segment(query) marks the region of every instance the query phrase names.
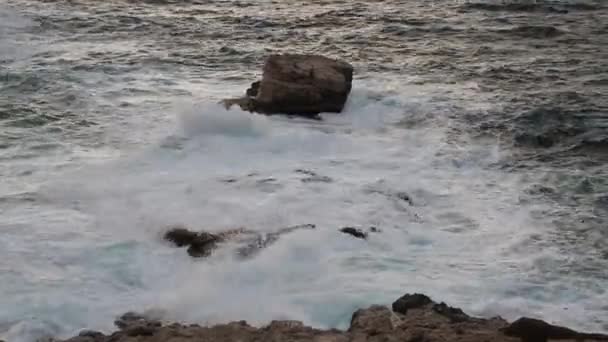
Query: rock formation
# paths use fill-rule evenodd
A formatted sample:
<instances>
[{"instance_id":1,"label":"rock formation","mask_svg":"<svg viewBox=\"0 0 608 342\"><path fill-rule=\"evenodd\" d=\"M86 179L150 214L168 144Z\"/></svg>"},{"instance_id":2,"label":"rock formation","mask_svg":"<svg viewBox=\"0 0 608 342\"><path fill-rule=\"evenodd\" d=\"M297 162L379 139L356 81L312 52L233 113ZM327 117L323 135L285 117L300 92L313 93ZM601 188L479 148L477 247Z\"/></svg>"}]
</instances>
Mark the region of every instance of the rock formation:
<instances>
[{"instance_id":1,"label":"rock formation","mask_svg":"<svg viewBox=\"0 0 608 342\"><path fill-rule=\"evenodd\" d=\"M362 231L362 230L352 227L344 227L340 229L340 232L351 235L352 236L356 238L363 239L367 239L367 233Z\"/></svg>"},{"instance_id":2,"label":"rock formation","mask_svg":"<svg viewBox=\"0 0 608 342\"><path fill-rule=\"evenodd\" d=\"M282 114L295 115L315 118L319 113L326 112L338 113L342 111L352 87L353 67L346 62L334 60L326 57L314 55L284 54L268 56L264 66L262 80L254 82L246 92L246 96L241 98L223 100L223 104L227 109L234 105L240 106L242 110L266 114Z\"/></svg>"},{"instance_id":3,"label":"rock formation","mask_svg":"<svg viewBox=\"0 0 608 342\"><path fill-rule=\"evenodd\" d=\"M194 232L182 227L174 227L170 229L164 234L163 238L178 247L188 247L187 252L190 256L197 258L210 256L213 251L223 242L232 241L242 243L237 252L238 256L243 258L252 256L260 250L267 247L278 240L280 236L301 229L314 229L317 227L313 224L303 224L294 226L283 228L276 231L264 234L242 228L228 230L217 233L211 233L203 231L199 232Z\"/></svg>"},{"instance_id":4,"label":"rock formation","mask_svg":"<svg viewBox=\"0 0 608 342\"><path fill-rule=\"evenodd\" d=\"M350 326L346 331L313 329L297 321L274 321L264 327L259 328L253 327L242 321L208 327L198 325L164 324L154 319L147 319L142 315L127 313L117 320L116 324L119 330L109 335L87 330L65 342L195 342L202 341L225 342L231 341L250 342L259 341L310 342L386 342L445 342L449 341L490 342L541 342L553 340L568 341L608 341L608 335L580 333L566 328L555 326L545 322L528 318L522 318L511 324L499 317L487 319L469 317L460 309L450 307L443 303L436 303L423 294L407 294L393 303L393 311L386 307L377 305L358 310L352 315Z\"/></svg>"}]
</instances>

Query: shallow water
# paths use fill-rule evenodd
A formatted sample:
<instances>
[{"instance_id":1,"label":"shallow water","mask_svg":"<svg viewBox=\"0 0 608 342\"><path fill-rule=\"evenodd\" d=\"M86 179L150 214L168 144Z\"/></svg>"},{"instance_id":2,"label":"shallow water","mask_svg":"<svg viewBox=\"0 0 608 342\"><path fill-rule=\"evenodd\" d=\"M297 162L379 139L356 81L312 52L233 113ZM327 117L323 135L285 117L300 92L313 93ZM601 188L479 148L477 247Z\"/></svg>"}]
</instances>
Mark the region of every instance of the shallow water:
<instances>
[{"instance_id":1,"label":"shallow water","mask_svg":"<svg viewBox=\"0 0 608 342\"><path fill-rule=\"evenodd\" d=\"M156 310L166 319L207 323L243 319L259 324L278 318L298 319L318 327L346 327L353 309L374 303L387 304L405 292L419 291L478 315L499 315L511 319L526 314L580 329L608 332L608 282L606 148L607 134L607 9L602 2L557 2L525 8L418 1L296 1L292 2L192 1L91 2L81 1L8 1L0 6L0 214L0 339L27 342L44 335L68 336L84 328L111 330L113 318L128 310ZM322 122L252 115L235 110L225 112L216 101L240 94L258 75L265 55L282 51L316 52L349 60L357 67L354 88L343 115L325 115ZM267 233L302 223L315 223L318 229L293 232L245 262L234 257L234 243L205 260L191 260L183 250L170 247L159 238L168 225L180 224L211 231L242 227ZM337 232L342 226L377 227L383 231L362 242ZM316 178L298 170L313 171Z\"/></svg>"}]
</instances>

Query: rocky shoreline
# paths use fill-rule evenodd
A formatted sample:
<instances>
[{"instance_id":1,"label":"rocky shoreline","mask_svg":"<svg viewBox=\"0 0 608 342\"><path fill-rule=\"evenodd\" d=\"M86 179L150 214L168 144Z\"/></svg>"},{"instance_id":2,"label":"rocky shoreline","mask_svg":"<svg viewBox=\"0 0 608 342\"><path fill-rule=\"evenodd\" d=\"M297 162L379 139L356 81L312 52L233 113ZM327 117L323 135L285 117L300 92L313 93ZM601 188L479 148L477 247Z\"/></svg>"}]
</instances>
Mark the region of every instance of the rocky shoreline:
<instances>
[{"instance_id":1,"label":"rocky shoreline","mask_svg":"<svg viewBox=\"0 0 608 342\"><path fill-rule=\"evenodd\" d=\"M452 307L444 303L436 303L424 294L406 294L392 303L392 308L376 305L354 312L348 329L344 331L334 329L322 330L311 328L298 321L272 321L267 326L256 328L243 321L206 327L195 324L166 323L159 320L132 312L123 315L114 322L118 330L108 335L94 331L84 331L64 342L132 342L136 341L151 342L238 341L242 342L265 341L306 341L329 342L366 341L398 341L421 342L446 341L507 341L540 342L556 340L565 341L608 341L608 335L583 333L535 319L523 317L511 323L499 317L487 318L478 318L469 316L460 309Z\"/></svg>"}]
</instances>

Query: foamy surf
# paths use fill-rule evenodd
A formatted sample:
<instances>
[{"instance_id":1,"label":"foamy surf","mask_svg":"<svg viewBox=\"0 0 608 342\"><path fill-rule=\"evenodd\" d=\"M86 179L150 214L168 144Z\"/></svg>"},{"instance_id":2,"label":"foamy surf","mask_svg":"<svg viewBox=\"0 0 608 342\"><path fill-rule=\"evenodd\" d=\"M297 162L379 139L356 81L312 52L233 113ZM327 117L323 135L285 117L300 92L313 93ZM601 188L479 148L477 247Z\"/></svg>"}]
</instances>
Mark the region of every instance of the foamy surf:
<instances>
[{"instance_id":1,"label":"foamy surf","mask_svg":"<svg viewBox=\"0 0 608 342\"><path fill-rule=\"evenodd\" d=\"M4 307L21 307L21 321L4 334L17 342L39 332L67 336L84 327L108 330L114 316L132 309L152 309L163 313L165 319L215 323L243 319L259 324L277 318L297 319L319 327L345 327L352 309L375 303L386 303L403 292L419 289L481 313L487 302L518 282L503 271L524 272L509 248L529 235L540 225L529 213L539 208L518 206L517 199L521 177L487 168L487 156L495 153L495 146L476 146L455 152L444 141L444 128L433 126L415 132L392 124L407 108L407 98L373 99L359 86L344 115L325 117L327 122L297 121L254 115L236 110L227 111L215 104L184 106L171 139L180 143L167 146L166 141L103 165L96 165L53 178L37 193L44 206L36 210L40 213L56 213L52 227L47 216L30 227L32 236L45 236L48 254L33 254L29 262L45 268L46 277L31 280L30 291L19 289L27 274L18 270ZM211 231L240 227L265 232L303 223L314 223L318 229L290 234L247 261L236 260L229 245L207 260L190 260L183 250L172 248L161 240L163 229L176 224ZM366 241L353 240L337 230L350 225L365 228L373 226L383 230ZM31 289L44 290L55 283L54 304L41 298L32 301ZM325 177L323 182L306 181L301 168ZM26 241L22 248L37 250L39 241ZM28 212L9 212L15 222ZM490 278L497 285L478 288ZM403 200L401 193L407 194L412 202ZM33 311L37 319L26 318ZM41 269L31 271L39 277Z\"/></svg>"},{"instance_id":2,"label":"foamy surf","mask_svg":"<svg viewBox=\"0 0 608 342\"><path fill-rule=\"evenodd\" d=\"M606 331L605 224L606 195L603 144L605 99L596 92L603 84L605 29L596 22L605 13L604 4L589 6L476 7L454 2L437 7L414 3L331 2L292 1L269 6L255 1L241 7L225 1L172 4L153 3L10 0L0 6L0 214L0 340L30 342L41 336L67 337L84 328L111 331L113 318L129 310L152 311L168 320L207 323L246 319L258 325L275 318L294 318L317 327L345 327L354 309L374 303L387 304L405 292L423 292L474 314L512 318L525 314L581 330ZM356 65L356 80L344 114L322 114L323 121L253 115L236 110L226 111L217 104L220 99L241 95L269 53L307 50L343 58ZM304 223L315 223L318 229L292 232L245 261L235 258L236 243L225 244L209 258L197 261L161 240L167 226L179 224L212 231L243 227L265 233ZM338 232L344 226L382 229L364 242Z\"/></svg>"}]
</instances>

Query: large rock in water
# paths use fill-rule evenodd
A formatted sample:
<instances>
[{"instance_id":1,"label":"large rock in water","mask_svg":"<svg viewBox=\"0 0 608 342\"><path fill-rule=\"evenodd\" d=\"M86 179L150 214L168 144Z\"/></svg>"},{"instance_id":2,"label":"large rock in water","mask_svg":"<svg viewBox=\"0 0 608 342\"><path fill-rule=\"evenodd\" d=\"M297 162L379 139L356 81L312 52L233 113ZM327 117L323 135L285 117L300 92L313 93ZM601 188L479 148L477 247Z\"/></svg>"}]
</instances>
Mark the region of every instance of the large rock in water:
<instances>
[{"instance_id":1,"label":"large rock in water","mask_svg":"<svg viewBox=\"0 0 608 342\"><path fill-rule=\"evenodd\" d=\"M247 96L243 98L226 100L222 103L228 108L236 103L244 110L266 114L284 114L315 117L322 112L331 112L338 113L342 111L352 87L353 67L348 63L317 55L284 54L282 55L272 55L265 61L262 80L253 83L246 93Z\"/></svg>"}]
</instances>

